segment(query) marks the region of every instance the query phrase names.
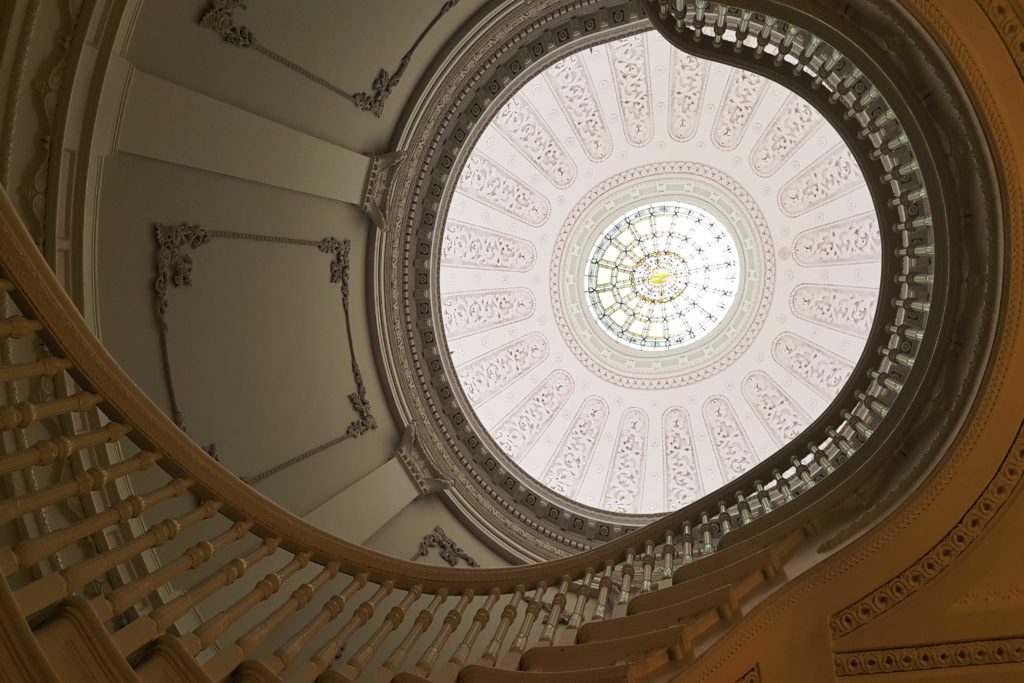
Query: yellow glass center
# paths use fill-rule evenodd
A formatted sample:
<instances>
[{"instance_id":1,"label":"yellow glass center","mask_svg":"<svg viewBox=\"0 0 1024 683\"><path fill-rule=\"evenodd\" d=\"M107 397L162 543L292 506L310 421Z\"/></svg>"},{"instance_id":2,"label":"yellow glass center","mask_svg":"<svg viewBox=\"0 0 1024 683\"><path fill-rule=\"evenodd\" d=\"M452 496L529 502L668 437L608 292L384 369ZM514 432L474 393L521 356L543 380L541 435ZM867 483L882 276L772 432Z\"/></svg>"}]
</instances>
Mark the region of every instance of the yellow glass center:
<instances>
[{"instance_id":1,"label":"yellow glass center","mask_svg":"<svg viewBox=\"0 0 1024 683\"><path fill-rule=\"evenodd\" d=\"M649 279L650 283L655 286L659 286L665 284L671 276L671 272L665 268L657 268L650 274Z\"/></svg>"}]
</instances>

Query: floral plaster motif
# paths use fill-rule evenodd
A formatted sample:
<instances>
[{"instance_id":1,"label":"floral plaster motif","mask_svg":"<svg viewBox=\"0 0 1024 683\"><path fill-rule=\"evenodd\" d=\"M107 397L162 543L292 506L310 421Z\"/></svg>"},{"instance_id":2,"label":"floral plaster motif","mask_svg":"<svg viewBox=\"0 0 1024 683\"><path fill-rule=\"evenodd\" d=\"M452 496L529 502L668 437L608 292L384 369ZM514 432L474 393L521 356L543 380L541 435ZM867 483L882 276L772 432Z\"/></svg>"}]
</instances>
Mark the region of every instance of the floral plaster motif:
<instances>
[{"instance_id":1,"label":"floral plaster motif","mask_svg":"<svg viewBox=\"0 0 1024 683\"><path fill-rule=\"evenodd\" d=\"M550 205L547 199L528 184L492 160L479 153L473 153L467 161L460 178L458 190L491 207L535 227L542 226L550 214Z\"/></svg>"},{"instance_id":2,"label":"floral plaster motif","mask_svg":"<svg viewBox=\"0 0 1024 683\"><path fill-rule=\"evenodd\" d=\"M821 396L828 400L833 399L849 378L854 366L845 359L796 334L785 332L776 338L773 345L773 355L779 364Z\"/></svg>"},{"instance_id":3,"label":"floral plaster motif","mask_svg":"<svg viewBox=\"0 0 1024 683\"><path fill-rule=\"evenodd\" d=\"M528 335L482 355L457 368L457 374L467 397L474 406L481 405L521 377L535 368L548 356L549 345L545 337L537 332Z\"/></svg>"},{"instance_id":4,"label":"floral plaster motif","mask_svg":"<svg viewBox=\"0 0 1024 683\"><path fill-rule=\"evenodd\" d=\"M492 432L499 447L511 458L517 461L526 455L572 394L574 389L574 383L569 374L562 370L557 370L549 375L495 427Z\"/></svg>"},{"instance_id":5,"label":"floral plaster motif","mask_svg":"<svg viewBox=\"0 0 1024 683\"><path fill-rule=\"evenodd\" d=\"M574 418L569 429L563 437L556 450L541 479L545 485L561 495L571 497L576 494L581 480L591 460L609 415L608 403L598 395L586 398Z\"/></svg>"},{"instance_id":6,"label":"floral plaster motif","mask_svg":"<svg viewBox=\"0 0 1024 683\"><path fill-rule=\"evenodd\" d=\"M629 513L639 512L639 505L642 494L644 463L647 453L648 431L648 418L645 412L637 408L629 408L622 416L616 438L612 464L609 470L602 498L602 508L616 512Z\"/></svg>"},{"instance_id":7,"label":"floral plaster motif","mask_svg":"<svg viewBox=\"0 0 1024 683\"><path fill-rule=\"evenodd\" d=\"M758 463L758 458L750 441L738 418L730 401L722 396L712 396L703 404L703 416L723 477L728 481L736 478Z\"/></svg>"},{"instance_id":8,"label":"floral plaster motif","mask_svg":"<svg viewBox=\"0 0 1024 683\"><path fill-rule=\"evenodd\" d=\"M817 208L862 186L863 179L856 161L845 143L840 142L806 169L787 182L779 192L779 204L783 212L788 216L795 217Z\"/></svg>"},{"instance_id":9,"label":"floral plaster motif","mask_svg":"<svg viewBox=\"0 0 1024 683\"><path fill-rule=\"evenodd\" d=\"M442 246L441 260L444 266L465 267L522 272L530 270L534 265L536 258L536 248L531 241L484 228L450 220L445 227Z\"/></svg>"},{"instance_id":10,"label":"floral plaster motif","mask_svg":"<svg viewBox=\"0 0 1024 683\"><path fill-rule=\"evenodd\" d=\"M700 119L700 109L703 101L709 66L709 62L679 50L673 50L671 58L671 95L669 111L669 134L675 141L684 142L693 138L696 133Z\"/></svg>"},{"instance_id":11,"label":"floral plaster motif","mask_svg":"<svg viewBox=\"0 0 1024 683\"><path fill-rule=\"evenodd\" d=\"M565 188L571 185L576 177L577 169L571 158L540 115L525 97L515 96L498 111L493 123L497 130L513 144L523 156L527 159L551 181L557 188Z\"/></svg>"},{"instance_id":12,"label":"floral plaster motif","mask_svg":"<svg viewBox=\"0 0 1024 683\"><path fill-rule=\"evenodd\" d=\"M755 144L750 155L750 163L755 172L764 177L770 176L780 169L793 155L809 136L813 134L823 121L821 115L806 101L794 93L789 95L782 107Z\"/></svg>"},{"instance_id":13,"label":"floral plaster motif","mask_svg":"<svg viewBox=\"0 0 1024 683\"><path fill-rule=\"evenodd\" d=\"M881 239L876 215L871 211L832 223L809 229L798 234L793 243L793 256L795 261L802 266L823 266L878 262L882 254Z\"/></svg>"},{"instance_id":14,"label":"floral plaster motif","mask_svg":"<svg viewBox=\"0 0 1024 683\"><path fill-rule=\"evenodd\" d=\"M797 317L863 338L869 333L873 322L878 294L876 289L830 285L812 284L801 284L793 292L790 303L791 309Z\"/></svg>"},{"instance_id":15,"label":"floral plaster motif","mask_svg":"<svg viewBox=\"0 0 1024 683\"><path fill-rule=\"evenodd\" d=\"M755 371L744 379L741 390L744 397L758 419L762 423L778 446L782 446L797 437L810 422L810 417L783 389L780 385L765 372Z\"/></svg>"},{"instance_id":16,"label":"floral plaster motif","mask_svg":"<svg viewBox=\"0 0 1024 683\"><path fill-rule=\"evenodd\" d=\"M442 320L448 338L456 339L529 318L535 309L536 304L533 292L524 288L452 293L441 297Z\"/></svg>"},{"instance_id":17,"label":"floral plaster motif","mask_svg":"<svg viewBox=\"0 0 1024 683\"><path fill-rule=\"evenodd\" d=\"M703 488L700 478L689 415L685 408L673 407L664 412L662 419L662 433L665 479L665 497L667 510L676 510L697 499L703 494Z\"/></svg>"},{"instance_id":18,"label":"floral plaster motif","mask_svg":"<svg viewBox=\"0 0 1024 683\"><path fill-rule=\"evenodd\" d=\"M596 91L588 70L577 55L572 55L548 67L544 74L556 96L567 119L572 126L587 156L593 161L603 161L612 154L613 144L604 115L599 104Z\"/></svg>"},{"instance_id":19,"label":"floral plaster motif","mask_svg":"<svg viewBox=\"0 0 1024 683\"><path fill-rule=\"evenodd\" d=\"M639 146L644 145L652 139L654 132L654 121L648 65L646 34L638 34L609 43L607 47L610 66L615 77L614 83L619 105L625 137L631 144Z\"/></svg>"},{"instance_id":20,"label":"floral plaster motif","mask_svg":"<svg viewBox=\"0 0 1024 683\"><path fill-rule=\"evenodd\" d=\"M765 93L767 82L761 76L741 69L733 69L730 74L728 84L713 125L712 136L713 144L724 151L733 150L739 145L753 117L753 113Z\"/></svg>"}]
</instances>

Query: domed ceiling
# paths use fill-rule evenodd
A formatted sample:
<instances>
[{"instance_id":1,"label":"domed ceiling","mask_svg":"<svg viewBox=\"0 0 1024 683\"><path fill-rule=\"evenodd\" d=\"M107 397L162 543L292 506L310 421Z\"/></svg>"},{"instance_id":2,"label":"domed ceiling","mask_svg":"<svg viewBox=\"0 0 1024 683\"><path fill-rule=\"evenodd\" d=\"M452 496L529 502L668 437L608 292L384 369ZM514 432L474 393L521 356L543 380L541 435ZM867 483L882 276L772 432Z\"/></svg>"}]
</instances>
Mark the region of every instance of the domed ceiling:
<instances>
[{"instance_id":1,"label":"domed ceiling","mask_svg":"<svg viewBox=\"0 0 1024 683\"><path fill-rule=\"evenodd\" d=\"M652 514L676 509L735 478L799 435L828 405L851 374L873 322L881 269L881 244L872 201L856 163L836 131L803 99L767 78L680 52L651 30L588 49L555 63L533 78L502 107L477 141L456 185L442 239L440 302L446 340L464 395L504 457L558 495L613 513Z\"/></svg>"}]
</instances>

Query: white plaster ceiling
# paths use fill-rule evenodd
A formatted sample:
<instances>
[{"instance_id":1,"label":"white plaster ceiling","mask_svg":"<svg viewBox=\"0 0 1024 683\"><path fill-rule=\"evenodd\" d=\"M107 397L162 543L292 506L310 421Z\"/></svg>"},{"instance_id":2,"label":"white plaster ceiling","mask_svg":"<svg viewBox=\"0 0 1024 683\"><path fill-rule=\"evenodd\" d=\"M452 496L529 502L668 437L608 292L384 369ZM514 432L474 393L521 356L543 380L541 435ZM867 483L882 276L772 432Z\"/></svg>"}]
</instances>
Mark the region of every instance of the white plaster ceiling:
<instances>
[{"instance_id":1,"label":"white plaster ceiling","mask_svg":"<svg viewBox=\"0 0 1024 683\"><path fill-rule=\"evenodd\" d=\"M586 50L553 65L527 83L485 129L459 178L444 231L440 291L447 343L462 386L481 422L510 460L549 488L581 503L616 512L650 514L676 509L731 480L799 434L826 407L850 375L872 323L880 275L880 240L869 192L840 136L803 99L765 78L678 52L652 31ZM588 309L583 274L597 237L610 223L632 209L661 201L680 201L709 212L725 225L741 254L739 291L723 321L696 343L669 349L631 349L608 336Z\"/></svg>"}]
</instances>

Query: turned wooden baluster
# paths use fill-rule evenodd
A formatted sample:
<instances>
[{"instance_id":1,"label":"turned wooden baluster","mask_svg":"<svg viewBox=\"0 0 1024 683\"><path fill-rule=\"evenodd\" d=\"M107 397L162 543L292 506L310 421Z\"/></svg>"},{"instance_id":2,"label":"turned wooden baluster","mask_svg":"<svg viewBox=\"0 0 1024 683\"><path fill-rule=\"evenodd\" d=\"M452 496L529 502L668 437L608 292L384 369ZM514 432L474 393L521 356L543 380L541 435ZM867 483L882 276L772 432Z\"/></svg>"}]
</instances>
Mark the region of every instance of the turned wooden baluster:
<instances>
[{"instance_id":1,"label":"turned wooden baluster","mask_svg":"<svg viewBox=\"0 0 1024 683\"><path fill-rule=\"evenodd\" d=\"M517 668L528 641L530 633L540 611L547 585L546 581L539 581L537 585L533 596L525 611L523 621L518 632L513 640L509 650L502 662L502 668L509 669Z\"/></svg>"},{"instance_id":2,"label":"turned wooden baluster","mask_svg":"<svg viewBox=\"0 0 1024 683\"><path fill-rule=\"evenodd\" d=\"M411 588L397 605L392 606L385 617L383 622L360 649L349 660L341 670L341 674L354 681L362 672L369 663L384 640L401 625L408 610L422 594L422 586L416 585Z\"/></svg>"},{"instance_id":3,"label":"turned wooden baluster","mask_svg":"<svg viewBox=\"0 0 1024 683\"><path fill-rule=\"evenodd\" d=\"M672 530L667 530L665 536L665 542L662 553L663 561L663 565L661 575L662 579L667 579L671 577L673 573L673 567L675 552L675 537Z\"/></svg>"},{"instance_id":4,"label":"turned wooden baluster","mask_svg":"<svg viewBox=\"0 0 1024 683\"><path fill-rule=\"evenodd\" d=\"M682 551L682 564L685 565L692 563L693 559L693 537L691 523L688 521L683 524L682 538L683 536Z\"/></svg>"},{"instance_id":5,"label":"turned wooden baluster","mask_svg":"<svg viewBox=\"0 0 1024 683\"><path fill-rule=\"evenodd\" d=\"M599 582L599 587L595 610L592 620L597 621L605 620L609 594L613 583L612 577L614 569L614 564L611 560L605 561L604 571Z\"/></svg>"},{"instance_id":6,"label":"turned wooden baluster","mask_svg":"<svg viewBox=\"0 0 1024 683\"><path fill-rule=\"evenodd\" d=\"M104 529L109 526L126 522L130 519L139 517L145 510L160 502L181 496L191 487L193 482L187 479L175 479L166 485L144 496L132 496L92 517L87 518L60 530L4 548L0 548L0 571L6 576L31 566L55 552Z\"/></svg>"},{"instance_id":7,"label":"turned wooden baluster","mask_svg":"<svg viewBox=\"0 0 1024 683\"><path fill-rule=\"evenodd\" d=\"M358 591L364 587L367 580L367 574L361 573L352 578L342 591L334 595L325 602L319 613L291 638L284 644L276 649L273 655L260 661L274 673L278 673L288 666L324 626L340 616L348 602Z\"/></svg>"},{"instance_id":8,"label":"turned wooden baluster","mask_svg":"<svg viewBox=\"0 0 1024 683\"><path fill-rule=\"evenodd\" d=\"M312 580L297 587L286 601L275 609L270 615L248 631L235 642L226 646L203 667L206 673L215 681L223 680L245 659L253 654L272 632L280 626L293 614L309 603L318 590L338 574L339 563L333 562L322 568Z\"/></svg>"},{"instance_id":9,"label":"turned wooden baluster","mask_svg":"<svg viewBox=\"0 0 1024 683\"><path fill-rule=\"evenodd\" d=\"M42 324L38 321L15 315L0 320L0 339L5 338L9 338L16 339L25 337L43 329Z\"/></svg>"},{"instance_id":10,"label":"turned wooden baluster","mask_svg":"<svg viewBox=\"0 0 1024 683\"><path fill-rule=\"evenodd\" d=\"M568 623L568 629L573 630L578 629L582 624L584 610L590 595L591 583L596 572L593 567L588 567L576 598L576 602Z\"/></svg>"},{"instance_id":11,"label":"turned wooden baluster","mask_svg":"<svg viewBox=\"0 0 1024 683\"><path fill-rule=\"evenodd\" d=\"M79 435L62 437L41 441L29 448L4 456L0 456L0 475L33 466L51 465L59 460L65 460L78 451L108 443L116 442L130 432L130 427L112 422L100 430Z\"/></svg>"},{"instance_id":12,"label":"turned wooden baluster","mask_svg":"<svg viewBox=\"0 0 1024 683\"><path fill-rule=\"evenodd\" d=\"M462 614L468 604L472 601L474 594L473 589L465 589L456 604L445 617L437 634L414 668L415 673L423 677L429 677L435 663L451 634L457 629L461 622Z\"/></svg>"},{"instance_id":13,"label":"turned wooden baluster","mask_svg":"<svg viewBox=\"0 0 1024 683\"><path fill-rule=\"evenodd\" d=\"M622 577L622 581L618 599L618 605L624 605L629 603L632 580L634 573L634 567L635 551L632 547L627 550L626 560L621 569Z\"/></svg>"},{"instance_id":14,"label":"turned wooden baluster","mask_svg":"<svg viewBox=\"0 0 1024 683\"><path fill-rule=\"evenodd\" d=\"M279 537L266 540L254 550L241 558L236 558L225 564L219 572L205 581L199 586L186 592L134 621L113 635L115 643L123 654L129 654L164 632L186 613L222 588L231 584L246 573L249 568L275 553L280 542Z\"/></svg>"},{"instance_id":15,"label":"turned wooden baluster","mask_svg":"<svg viewBox=\"0 0 1024 683\"><path fill-rule=\"evenodd\" d=\"M653 577L655 562L655 544L651 539L645 542L645 553L642 561L643 571L643 575L641 587L641 592L646 593L652 591L653 581Z\"/></svg>"},{"instance_id":16,"label":"turned wooden baluster","mask_svg":"<svg viewBox=\"0 0 1024 683\"><path fill-rule=\"evenodd\" d=\"M448 594L447 590L443 588L438 590L428 606L421 611L402 640L382 666L381 680L389 680L401 668L409 652L421 636L431 625L435 614L442 604L447 600Z\"/></svg>"},{"instance_id":17,"label":"turned wooden baluster","mask_svg":"<svg viewBox=\"0 0 1024 683\"><path fill-rule=\"evenodd\" d=\"M84 471L68 480L39 491L12 499L0 501L0 523L4 523L33 512L46 506L56 504L74 496L100 490L110 482L127 475L148 470L161 456L151 452L141 452L135 456L107 468L95 468Z\"/></svg>"},{"instance_id":18,"label":"turned wooden baluster","mask_svg":"<svg viewBox=\"0 0 1024 683\"><path fill-rule=\"evenodd\" d=\"M490 591L484 604L475 614L467 632L451 657L449 661L453 677L465 664L469 655L480 633L486 626L490 619L491 611L502 593L499 589L495 588Z\"/></svg>"},{"instance_id":19,"label":"turned wooden baluster","mask_svg":"<svg viewBox=\"0 0 1024 683\"><path fill-rule=\"evenodd\" d=\"M493 636L481 658L481 664L491 666L496 664L499 651L511 625L517 616L518 607L523 597L525 590L524 585L517 585L508 604L502 609L500 620Z\"/></svg>"},{"instance_id":20,"label":"turned wooden baluster","mask_svg":"<svg viewBox=\"0 0 1024 683\"><path fill-rule=\"evenodd\" d=\"M81 392L67 398L37 403L23 402L13 405L0 407L0 429L6 430L23 429L43 419L58 417L67 413L88 411L100 404L103 399L99 396L91 393Z\"/></svg>"},{"instance_id":21,"label":"turned wooden baluster","mask_svg":"<svg viewBox=\"0 0 1024 683\"><path fill-rule=\"evenodd\" d=\"M125 612L162 586L207 562L221 549L245 537L252 527L252 522L238 522L223 533L211 540L198 543L184 552L182 556L171 562L163 565L152 573L114 590L107 594L96 597L90 603L99 618L104 621Z\"/></svg>"},{"instance_id":22,"label":"turned wooden baluster","mask_svg":"<svg viewBox=\"0 0 1024 683\"><path fill-rule=\"evenodd\" d=\"M393 580L385 580L371 597L356 608L349 620L336 635L325 644L312 658L301 665L289 680L295 683L311 683L315 678L328 669L336 656L343 648L351 636L366 624L372 617L378 604L392 592L394 585Z\"/></svg>"},{"instance_id":23,"label":"turned wooden baluster","mask_svg":"<svg viewBox=\"0 0 1024 683\"><path fill-rule=\"evenodd\" d=\"M552 605L545 625L541 632L538 643L541 645L551 645L554 639L554 635L566 603L566 595L571 579L568 575L562 575L559 588L552 600Z\"/></svg>"},{"instance_id":24,"label":"turned wooden baluster","mask_svg":"<svg viewBox=\"0 0 1024 683\"><path fill-rule=\"evenodd\" d=\"M36 361L0 367L0 383L44 377L53 377L63 371L72 368L72 363L67 359L50 356Z\"/></svg>"}]
</instances>

